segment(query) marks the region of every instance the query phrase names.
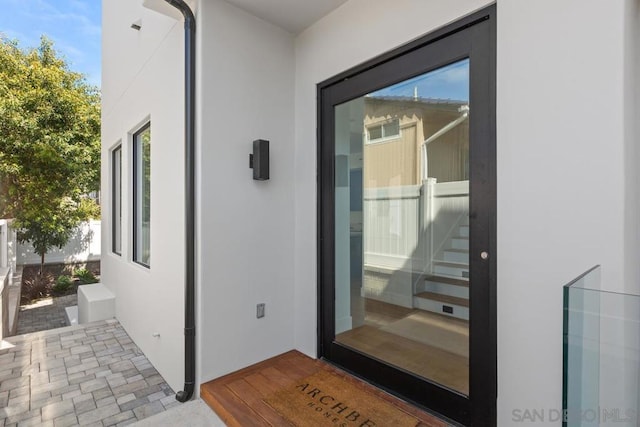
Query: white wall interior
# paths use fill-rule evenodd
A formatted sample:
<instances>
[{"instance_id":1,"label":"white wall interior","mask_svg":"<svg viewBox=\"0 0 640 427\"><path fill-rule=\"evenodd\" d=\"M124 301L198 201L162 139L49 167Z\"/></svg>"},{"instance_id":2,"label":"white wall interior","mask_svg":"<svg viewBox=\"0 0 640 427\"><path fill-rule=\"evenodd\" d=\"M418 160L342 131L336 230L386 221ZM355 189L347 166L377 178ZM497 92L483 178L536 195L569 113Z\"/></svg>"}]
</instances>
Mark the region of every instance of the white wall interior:
<instances>
[{"instance_id":1,"label":"white wall interior","mask_svg":"<svg viewBox=\"0 0 640 427\"><path fill-rule=\"evenodd\" d=\"M132 2L128 0L111 0L103 2L103 94L102 161L103 203L102 282L116 294L116 316L131 337L174 390L180 390L183 384L184 272L184 156L183 23L142 7L142 2ZM132 211L131 134L151 119L151 268L148 269L132 262ZM123 202L122 235L122 256L111 253L110 151L120 140L122 144L122 198ZM139 19L142 27L139 31L129 28L131 24Z\"/></svg>"},{"instance_id":2,"label":"white wall interior","mask_svg":"<svg viewBox=\"0 0 640 427\"><path fill-rule=\"evenodd\" d=\"M198 182L198 247L199 319L197 327L199 351L199 378L205 381L284 352L293 348L293 279L294 165L293 110L294 52L293 38L289 33L223 1L209 0L200 4L199 47L199 73ZM254 181L248 164L253 141L257 139L270 140L270 180ZM257 303L266 303L266 317L256 319Z\"/></svg>"},{"instance_id":3,"label":"white wall interior","mask_svg":"<svg viewBox=\"0 0 640 427\"><path fill-rule=\"evenodd\" d=\"M562 385L562 285L597 263L602 265L603 288L624 289L625 260L638 259L637 245L625 245L625 151L625 94L624 2L536 1L503 0L498 2L497 125L498 209L498 413L500 426L514 425L514 410L543 409L547 415L544 424L559 425L561 420L548 418L549 411L561 409ZM295 262L295 347L315 356L316 336L316 84L323 80L430 31L484 5L486 1L379 1L351 0L296 37L296 71Z\"/></svg>"}]
</instances>

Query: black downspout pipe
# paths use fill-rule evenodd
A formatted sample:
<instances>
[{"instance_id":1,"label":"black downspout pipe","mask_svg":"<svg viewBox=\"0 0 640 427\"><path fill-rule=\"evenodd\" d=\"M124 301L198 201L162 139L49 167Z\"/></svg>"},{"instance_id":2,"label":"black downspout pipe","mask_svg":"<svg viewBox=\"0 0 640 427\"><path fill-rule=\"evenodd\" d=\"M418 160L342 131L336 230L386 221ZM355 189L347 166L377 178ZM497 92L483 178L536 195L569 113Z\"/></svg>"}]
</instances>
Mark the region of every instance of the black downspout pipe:
<instances>
[{"instance_id":1,"label":"black downspout pipe","mask_svg":"<svg viewBox=\"0 0 640 427\"><path fill-rule=\"evenodd\" d=\"M196 54L195 50L196 22L193 13L184 0L164 0L177 9L184 15L185 43L185 234L186 238L185 281L185 379L184 390L176 392L176 400L183 402L190 400L194 393L196 356L195 351L195 95L196 83L195 68Z\"/></svg>"}]
</instances>

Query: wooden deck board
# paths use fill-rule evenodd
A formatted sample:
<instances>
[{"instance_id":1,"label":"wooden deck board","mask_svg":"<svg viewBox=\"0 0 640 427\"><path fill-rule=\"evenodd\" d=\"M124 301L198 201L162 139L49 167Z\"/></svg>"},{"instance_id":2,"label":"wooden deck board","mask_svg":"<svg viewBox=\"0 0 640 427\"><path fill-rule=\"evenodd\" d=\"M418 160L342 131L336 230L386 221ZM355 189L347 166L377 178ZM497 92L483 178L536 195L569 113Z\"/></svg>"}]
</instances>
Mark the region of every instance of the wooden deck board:
<instances>
[{"instance_id":1,"label":"wooden deck board","mask_svg":"<svg viewBox=\"0 0 640 427\"><path fill-rule=\"evenodd\" d=\"M255 426L256 427L268 426L271 425L242 400L237 397L234 393L225 386L221 388L207 390L207 393L201 392L201 396L205 402L207 402L218 415L228 426L233 427ZM240 408L244 409L241 411L234 410L234 408Z\"/></svg>"},{"instance_id":2,"label":"wooden deck board","mask_svg":"<svg viewBox=\"0 0 640 427\"><path fill-rule=\"evenodd\" d=\"M260 426L292 426L289 422L262 400L284 389L299 380L307 377L321 370L325 370L335 373L366 392L371 393L419 419L422 427L445 427L447 423L395 397L360 380L325 362L312 359L296 351L291 351L201 385L201 397L220 417L227 425L247 427Z\"/></svg>"},{"instance_id":3,"label":"wooden deck board","mask_svg":"<svg viewBox=\"0 0 640 427\"><path fill-rule=\"evenodd\" d=\"M255 373L247 376L245 380L255 388L261 396L266 396L273 393L277 392L280 388L271 382L265 377L259 373Z\"/></svg>"},{"instance_id":4,"label":"wooden deck board","mask_svg":"<svg viewBox=\"0 0 640 427\"><path fill-rule=\"evenodd\" d=\"M229 383L227 387L239 397L248 407L252 408L254 412L264 419L269 425L283 425L290 426L291 424L286 421L262 400L265 396L242 378L231 383Z\"/></svg>"}]
</instances>

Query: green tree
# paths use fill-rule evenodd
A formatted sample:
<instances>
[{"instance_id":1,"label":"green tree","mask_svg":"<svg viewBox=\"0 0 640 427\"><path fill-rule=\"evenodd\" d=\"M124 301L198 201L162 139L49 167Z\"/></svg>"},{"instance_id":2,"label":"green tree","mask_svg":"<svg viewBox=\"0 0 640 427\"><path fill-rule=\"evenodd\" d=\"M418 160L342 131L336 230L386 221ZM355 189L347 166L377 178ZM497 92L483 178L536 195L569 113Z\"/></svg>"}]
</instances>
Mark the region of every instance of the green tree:
<instances>
[{"instance_id":1,"label":"green tree","mask_svg":"<svg viewBox=\"0 0 640 427\"><path fill-rule=\"evenodd\" d=\"M34 49L21 49L15 41L0 39L0 217L14 217L13 225L18 231L18 237L21 242L29 241L41 258L41 275L46 253L54 247L64 247L79 222L99 214L98 206L85 195L99 189L100 161L100 97L98 89L87 84L83 75L70 70L66 61L57 54L51 41L43 37L40 46Z\"/></svg>"}]
</instances>

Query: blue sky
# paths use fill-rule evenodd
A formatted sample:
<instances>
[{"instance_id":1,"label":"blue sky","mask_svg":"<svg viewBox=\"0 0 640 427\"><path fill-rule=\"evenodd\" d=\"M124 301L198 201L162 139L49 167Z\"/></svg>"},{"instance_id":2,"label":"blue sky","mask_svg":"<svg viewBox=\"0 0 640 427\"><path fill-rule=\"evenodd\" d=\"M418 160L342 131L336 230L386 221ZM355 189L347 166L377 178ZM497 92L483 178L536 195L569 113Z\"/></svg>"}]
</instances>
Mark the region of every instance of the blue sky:
<instances>
[{"instance_id":1,"label":"blue sky","mask_svg":"<svg viewBox=\"0 0 640 427\"><path fill-rule=\"evenodd\" d=\"M68 62L71 70L85 74L88 82L93 85L100 87L101 71L101 0L0 0L0 33L11 39L17 39L24 48L39 46L40 36L44 34L54 41L55 48Z\"/></svg>"},{"instance_id":2,"label":"blue sky","mask_svg":"<svg viewBox=\"0 0 640 427\"><path fill-rule=\"evenodd\" d=\"M450 99L452 100L469 101L469 60L465 59L419 76L415 77L381 90L371 93L370 96L402 96L413 97L415 88L417 88L418 96L424 98Z\"/></svg>"}]
</instances>

